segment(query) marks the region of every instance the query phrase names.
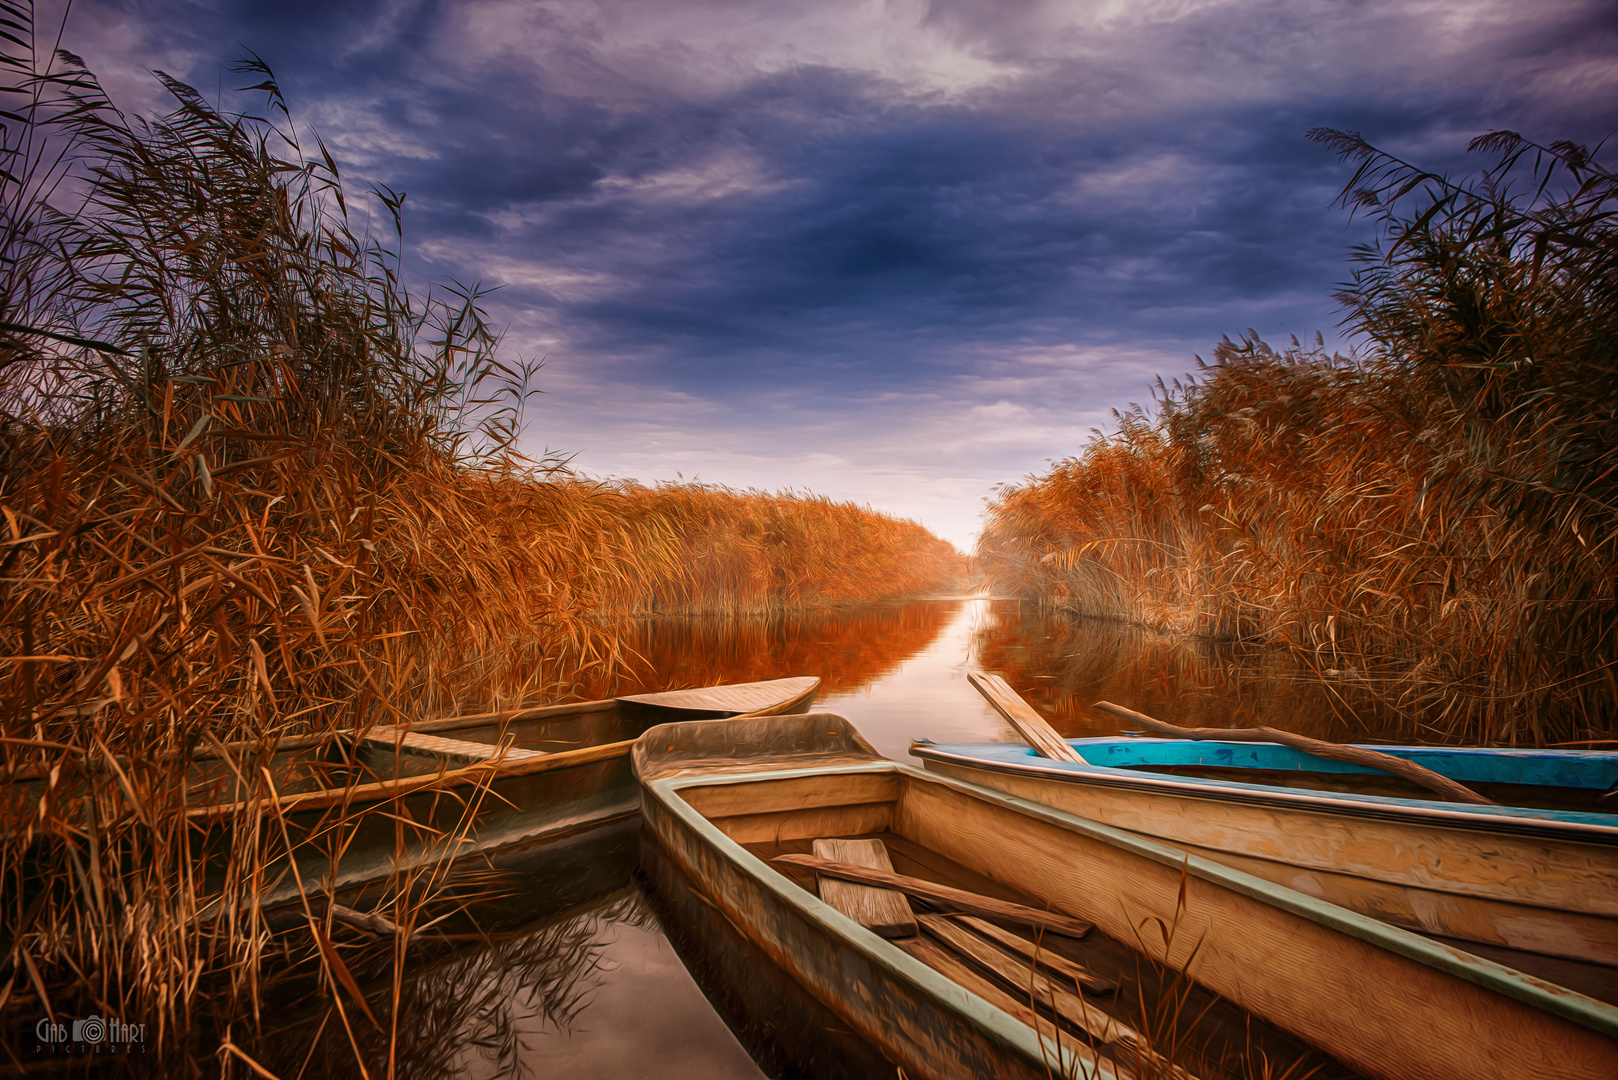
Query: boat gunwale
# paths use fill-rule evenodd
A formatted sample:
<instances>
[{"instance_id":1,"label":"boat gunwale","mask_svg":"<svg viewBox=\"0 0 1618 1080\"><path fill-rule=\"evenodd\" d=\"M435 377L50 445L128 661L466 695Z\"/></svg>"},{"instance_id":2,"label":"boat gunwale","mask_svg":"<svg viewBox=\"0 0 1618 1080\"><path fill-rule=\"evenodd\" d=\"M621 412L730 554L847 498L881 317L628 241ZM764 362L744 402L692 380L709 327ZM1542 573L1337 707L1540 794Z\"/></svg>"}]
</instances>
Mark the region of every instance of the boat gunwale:
<instances>
[{"instance_id":1,"label":"boat gunwale","mask_svg":"<svg viewBox=\"0 0 1618 1080\"><path fill-rule=\"evenodd\" d=\"M512 762L491 758L460 767L385 779L363 784L282 795L276 800L260 799L187 808L187 819L224 819L245 811L262 812L273 805L282 813L308 811L346 804L353 805L386 802L429 791L484 782L490 783L628 756L637 740L629 739L549 754Z\"/></svg>"},{"instance_id":2,"label":"boat gunwale","mask_svg":"<svg viewBox=\"0 0 1618 1080\"><path fill-rule=\"evenodd\" d=\"M866 764L750 773L684 773L643 782L643 786L661 790L683 819L701 824L701 833L728 846L730 857L742 856L755 877L764 868L773 890L802 905L805 898L838 917L834 925L857 930L928 972L932 970L816 898L732 840L676 793L682 788L779 780L833 773L894 772L917 781L944 786L984 802L998 803L1047 823L1073 831L1245 895L1321 925L1571 1021L1611 1038L1618 1039L1618 1008L1467 952L1438 942L1185 851L1176 850L1148 838L1000 792L893 761Z\"/></svg>"},{"instance_id":3,"label":"boat gunwale","mask_svg":"<svg viewBox=\"0 0 1618 1080\"><path fill-rule=\"evenodd\" d=\"M967 768L1014 775L1033 775L1062 782L1141 791L1212 801L1264 806L1343 817L1358 817L1569 841L1608 846L1618 843L1618 818L1579 812L1505 806L1469 806L1430 800L1327 791L1135 771L1112 766L1071 763L1031 757L1025 762L975 756L965 750L1019 745L1007 743L941 744L919 741L910 748L912 756Z\"/></svg>"},{"instance_id":4,"label":"boat gunwale","mask_svg":"<svg viewBox=\"0 0 1618 1080\"><path fill-rule=\"evenodd\" d=\"M625 695L597 700L539 706L497 712L374 725L280 738L269 746L273 755L338 745L346 746L364 738L376 726L386 726L411 735L480 728L497 731L512 723L616 710L626 703L678 713L685 711L708 711L640 700L682 691L661 691L642 695ZM788 714L795 706L808 706L818 694L823 680L814 676L791 676L745 684L717 684L692 691L715 690L745 685L810 681L807 687L777 701L725 717L731 719L747 716ZM239 740L211 746L195 746L189 752L190 764L221 760L220 747L228 753L260 751L265 744L254 740ZM42 764L28 764L15 769L0 783L28 783L44 779L48 771ZM105 772L104 754L86 754L82 760L88 771ZM156 756L161 761L178 759L183 751L169 750ZM121 767L130 767L129 755L115 755L113 759Z\"/></svg>"},{"instance_id":5,"label":"boat gunwale","mask_svg":"<svg viewBox=\"0 0 1618 1080\"><path fill-rule=\"evenodd\" d=\"M1602 751L1528 747L1453 746L1408 744L1352 743L1344 746L1395 756L1413 762L1442 757L1501 759L1528 762L1546 761L1573 764L1606 765L1618 771L1618 751ZM1204 738L1195 740L1145 734L1124 733L1119 735L1064 738L1065 742L1076 747L1134 746L1157 747L1182 746L1243 751L1264 750L1321 762L1321 769L1297 771L1321 771L1375 775L1385 771L1369 765L1319 757L1307 751L1275 742ZM1515 782L1469 777L1466 782ZM1545 785L1566 787L1577 785Z\"/></svg>"},{"instance_id":6,"label":"boat gunwale","mask_svg":"<svg viewBox=\"0 0 1618 1080\"><path fill-rule=\"evenodd\" d=\"M554 704L488 714L480 714L392 724L388 725L411 733L426 734L470 728L485 728L498 729L508 724L533 720L610 711L619 708L620 698L609 698L588 701Z\"/></svg>"},{"instance_id":7,"label":"boat gunwale","mask_svg":"<svg viewBox=\"0 0 1618 1080\"><path fill-rule=\"evenodd\" d=\"M738 712L729 718L757 714L769 714L811 702L818 693L823 680L814 676L789 676L776 679L758 680L748 683L724 683L672 691L658 691L635 695L624 695L589 701L557 704L482 714L391 725L405 731L422 734L482 727L497 729L508 724L621 709L625 704L656 709L670 713L711 711L701 706L684 707L646 699L690 692L694 693L733 689L740 686L759 686L784 683L808 683L802 689L761 706ZM679 717L675 715L663 722L675 722Z\"/></svg>"}]
</instances>

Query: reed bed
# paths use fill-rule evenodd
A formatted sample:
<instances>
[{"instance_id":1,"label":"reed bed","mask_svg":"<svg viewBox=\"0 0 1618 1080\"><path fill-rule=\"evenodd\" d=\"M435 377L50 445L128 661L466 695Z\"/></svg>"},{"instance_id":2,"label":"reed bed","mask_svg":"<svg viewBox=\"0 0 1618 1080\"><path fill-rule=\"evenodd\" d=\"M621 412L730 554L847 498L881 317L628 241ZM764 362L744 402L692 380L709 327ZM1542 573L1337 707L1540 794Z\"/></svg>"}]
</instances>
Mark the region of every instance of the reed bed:
<instances>
[{"instance_id":1,"label":"reed bed","mask_svg":"<svg viewBox=\"0 0 1618 1080\"><path fill-rule=\"evenodd\" d=\"M640 602L643 610L655 613L774 612L801 605L840 605L941 591L966 573L966 559L919 524L807 493L774 495L699 484L624 487L634 517L664 525L670 544L664 550L676 569L652 583Z\"/></svg>"},{"instance_id":2,"label":"reed bed","mask_svg":"<svg viewBox=\"0 0 1618 1080\"><path fill-rule=\"evenodd\" d=\"M380 239L352 231L342 178L318 138L301 142L270 71L252 58L237 69L269 103L265 117L228 115L172 79L173 113L148 122L118 114L78 58L35 46L30 5L1 0L4 136L0 152L0 686L0 981L1 1065L31 1061L37 1019L116 1018L145 1025L139 1054L63 1062L178 1075L252 1074L240 1046L287 994L312 993L336 1004L345 1044L374 1064L373 1014L353 974L384 963L399 999L411 926L477 898L434 870L389 883L376 905L403 933L378 942L335 923L326 898L314 897L292 930L271 923L256 897L290 869L292 840L275 813L271 757L288 739L337 740L376 723L558 699L627 663L626 621L649 610L773 609L940 588L954 570L954 551L916 526L813 497L599 483L512 453L532 367L503 361L474 286L411 293L399 278L400 233ZM340 809L315 841L335 861L365 815ZM221 822L188 823L187 811L219 802L222 775L237 808ZM475 830L480 793L472 793L442 849ZM397 228L404 196L373 192Z\"/></svg>"},{"instance_id":3,"label":"reed bed","mask_svg":"<svg viewBox=\"0 0 1618 1080\"><path fill-rule=\"evenodd\" d=\"M1618 709L1618 493L1618 232L1618 178L1578 145L1539 146L1508 132L1485 136L1473 148L1498 158L1480 177L1459 182L1421 170L1344 133L1318 130L1314 137L1360 165L1343 201L1381 221L1383 241L1355 252L1356 272L1339 297L1368 348L1349 358L1298 345L1277 351L1253 334L1221 342L1195 379L1158 388L1155 409L1120 413L1117 430L1041 475L1002 490L991 507L979 554L999 585L1081 615L1119 619L1170 632L1266 644L1289 650L1318 678L1346 686L1419 738L1533 745L1612 737Z\"/></svg>"}]
</instances>

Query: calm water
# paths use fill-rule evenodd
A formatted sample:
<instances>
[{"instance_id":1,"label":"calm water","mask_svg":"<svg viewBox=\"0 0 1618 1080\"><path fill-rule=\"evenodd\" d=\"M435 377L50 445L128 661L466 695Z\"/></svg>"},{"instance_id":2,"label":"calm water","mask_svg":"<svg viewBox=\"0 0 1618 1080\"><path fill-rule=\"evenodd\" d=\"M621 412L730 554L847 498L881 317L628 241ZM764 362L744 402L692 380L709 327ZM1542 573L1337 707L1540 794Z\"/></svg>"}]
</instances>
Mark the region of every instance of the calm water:
<instances>
[{"instance_id":1,"label":"calm water","mask_svg":"<svg viewBox=\"0 0 1618 1080\"><path fill-rule=\"evenodd\" d=\"M636 1078L892 1075L865 1047L775 973L771 964L686 897L630 822L510 856L508 868L522 883L484 926L509 926L483 945L414 972L399 1007L403 1076ZM1023 610L1016 602L972 598L934 601L774 620L661 620L644 625L635 647L658 674L601 688L604 693L813 674L824 680L817 708L846 715L883 754L906 761L911 740L978 741L1016 738L965 680L969 670L1001 673L1069 736L1112 733L1116 723L1085 708L1102 698L1186 725L1274 724L1325 736L1368 738L1384 728L1345 719L1342 698L1298 682L1275 658L1210 649L1110 624L1079 623Z\"/></svg>"}]
</instances>

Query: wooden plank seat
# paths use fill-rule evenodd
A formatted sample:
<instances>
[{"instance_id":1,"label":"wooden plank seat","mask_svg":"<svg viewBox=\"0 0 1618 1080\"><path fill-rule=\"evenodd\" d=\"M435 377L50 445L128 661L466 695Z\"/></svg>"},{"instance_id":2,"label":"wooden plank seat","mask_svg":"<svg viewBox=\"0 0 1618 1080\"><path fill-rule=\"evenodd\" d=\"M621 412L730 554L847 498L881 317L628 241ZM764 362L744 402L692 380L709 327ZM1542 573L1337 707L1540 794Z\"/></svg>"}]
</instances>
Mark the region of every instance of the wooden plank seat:
<instances>
[{"instance_id":1,"label":"wooden plank seat","mask_svg":"<svg viewBox=\"0 0 1618 1080\"><path fill-rule=\"evenodd\" d=\"M901 892L848 881L824 875L817 875L817 886L821 898L862 925L887 938L911 937L918 933L917 923L908 901ZM891 874L894 868L881 839L816 839L812 849L816 857L881 871Z\"/></svg>"}]
</instances>

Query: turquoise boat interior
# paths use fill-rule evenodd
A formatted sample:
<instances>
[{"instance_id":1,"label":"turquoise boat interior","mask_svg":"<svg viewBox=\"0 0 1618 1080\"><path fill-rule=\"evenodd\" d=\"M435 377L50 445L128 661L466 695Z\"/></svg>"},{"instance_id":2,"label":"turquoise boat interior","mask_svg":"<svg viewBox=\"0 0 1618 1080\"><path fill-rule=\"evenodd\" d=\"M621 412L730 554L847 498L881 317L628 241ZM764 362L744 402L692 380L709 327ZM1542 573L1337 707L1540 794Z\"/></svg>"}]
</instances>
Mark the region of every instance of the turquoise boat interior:
<instances>
[{"instance_id":1,"label":"turquoise boat interior","mask_svg":"<svg viewBox=\"0 0 1618 1080\"><path fill-rule=\"evenodd\" d=\"M993 769L1039 769L1046 777L1057 771L1081 782L1149 783L1153 779L1187 782L1210 793L1240 797L1284 790L1306 791L1325 797L1402 806L1422 805L1490 816L1503 813L1567 821L1583 819L1609 827L1618 826L1618 753L1565 750L1424 747L1377 745L1364 747L1410 760L1476 789L1503 805L1494 808L1445 802L1426 789L1366 766L1326 759L1274 743L1199 741L1126 736L1064 740L1086 760L1084 764L1050 760L1021 742L955 744L915 743L911 752L922 759L947 759Z\"/></svg>"}]
</instances>

